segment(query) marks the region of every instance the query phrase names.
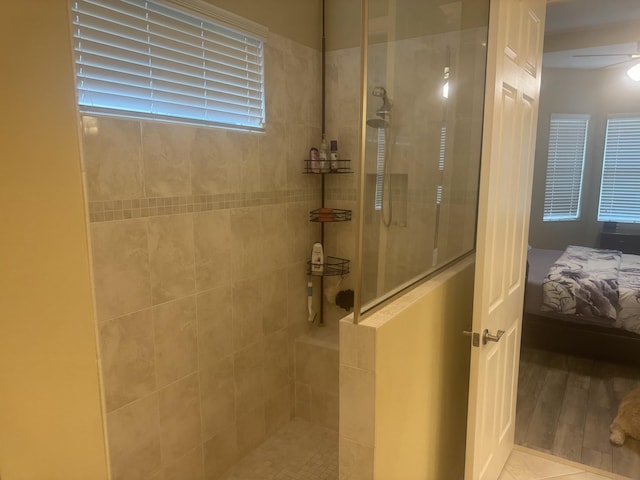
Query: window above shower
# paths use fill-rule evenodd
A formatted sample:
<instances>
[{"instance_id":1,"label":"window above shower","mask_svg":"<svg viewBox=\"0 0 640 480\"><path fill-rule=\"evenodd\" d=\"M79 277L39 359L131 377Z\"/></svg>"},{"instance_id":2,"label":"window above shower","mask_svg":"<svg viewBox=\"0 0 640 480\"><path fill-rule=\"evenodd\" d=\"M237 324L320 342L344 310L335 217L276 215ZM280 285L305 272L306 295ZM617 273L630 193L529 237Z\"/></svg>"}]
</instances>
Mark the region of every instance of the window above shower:
<instances>
[{"instance_id":1,"label":"window above shower","mask_svg":"<svg viewBox=\"0 0 640 480\"><path fill-rule=\"evenodd\" d=\"M72 0L73 30L78 101L81 112L231 128L262 131L265 123L264 86L264 42L267 32L265 28L202 2L183 0L160 2L153 0Z\"/></svg>"}]
</instances>

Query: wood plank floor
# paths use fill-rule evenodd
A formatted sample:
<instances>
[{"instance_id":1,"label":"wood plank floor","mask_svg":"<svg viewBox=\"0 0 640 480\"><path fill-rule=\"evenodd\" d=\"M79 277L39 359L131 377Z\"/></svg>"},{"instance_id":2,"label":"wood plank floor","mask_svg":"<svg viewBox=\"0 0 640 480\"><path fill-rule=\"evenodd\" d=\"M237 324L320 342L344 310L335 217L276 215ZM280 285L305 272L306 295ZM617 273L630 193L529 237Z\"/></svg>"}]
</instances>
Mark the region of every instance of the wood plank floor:
<instances>
[{"instance_id":1,"label":"wood plank floor","mask_svg":"<svg viewBox=\"0 0 640 480\"><path fill-rule=\"evenodd\" d=\"M640 384L640 369L628 366L602 362L530 348L522 346L520 367L516 424L516 443L520 445L634 479L640 479L640 441L628 438L623 447L613 446L609 441L609 427L616 414L620 400L630 391Z\"/></svg>"}]
</instances>

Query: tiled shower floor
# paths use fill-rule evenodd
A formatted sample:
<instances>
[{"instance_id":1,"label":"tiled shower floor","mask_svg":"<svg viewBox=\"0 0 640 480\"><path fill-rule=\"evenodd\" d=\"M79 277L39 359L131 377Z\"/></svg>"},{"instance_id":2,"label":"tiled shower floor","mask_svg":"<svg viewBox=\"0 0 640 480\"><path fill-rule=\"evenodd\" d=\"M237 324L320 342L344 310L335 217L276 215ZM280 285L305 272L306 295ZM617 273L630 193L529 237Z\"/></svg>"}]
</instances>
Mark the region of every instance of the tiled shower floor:
<instances>
[{"instance_id":1,"label":"tiled shower floor","mask_svg":"<svg viewBox=\"0 0 640 480\"><path fill-rule=\"evenodd\" d=\"M338 480L338 433L315 425L301 419L294 419L257 448L232 467L222 476L220 480Z\"/></svg>"}]
</instances>

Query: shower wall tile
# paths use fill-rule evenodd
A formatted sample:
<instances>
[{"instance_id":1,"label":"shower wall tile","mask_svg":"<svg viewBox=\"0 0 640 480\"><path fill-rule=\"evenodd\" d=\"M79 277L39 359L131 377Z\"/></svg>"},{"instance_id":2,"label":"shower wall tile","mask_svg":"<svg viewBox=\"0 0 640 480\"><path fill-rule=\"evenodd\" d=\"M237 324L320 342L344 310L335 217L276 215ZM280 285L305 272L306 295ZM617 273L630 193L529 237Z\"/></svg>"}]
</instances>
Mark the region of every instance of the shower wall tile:
<instances>
[{"instance_id":1,"label":"shower wall tile","mask_svg":"<svg viewBox=\"0 0 640 480\"><path fill-rule=\"evenodd\" d=\"M140 122L133 120L116 119L101 117L85 117L83 119L83 156L86 175L87 196L90 201L100 201L117 200L125 198L138 198L144 196L144 181L140 131Z\"/></svg>"},{"instance_id":2,"label":"shower wall tile","mask_svg":"<svg viewBox=\"0 0 640 480\"><path fill-rule=\"evenodd\" d=\"M374 416L375 382L374 373L340 364L340 413L339 427L340 435L353 440L364 446L373 447L374 441Z\"/></svg>"},{"instance_id":3,"label":"shower wall tile","mask_svg":"<svg viewBox=\"0 0 640 480\"><path fill-rule=\"evenodd\" d=\"M162 480L205 480L204 468L203 450L201 444L198 447L164 469Z\"/></svg>"},{"instance_id":4,"label":"shower wall tile","mask_svg":"<svg viewBox=\"0 0 640 480\"><path fill-rule=\"evenodd\" d=\"M288 339L286 330L283 329L266 337L264 341L264 362L262 367L263 371L263 390L266 400L273 398L286 387L288 387L289 379L289 366L287 348Z\"/></svg>"},{"instance_id":5,"label":"shower wall tile","mask_svg":"<svg viewBox=\"0 0 640 480\"><path fill-rule=\"evenodd\" d=\"M107 411L112 411L129 403L152 393L156 388L154 349L154 340L151 311L147 309L140 312L117 318L104 322L99 326L99 334L106 405Z\"/></svg>"},{"instance_id":6,"label":"shower wall tile","mask_svg":"<svg viewBox=\"0 0 640 480\"><path fill-rule=\"evenodd\" d=\"M199 364L201 369L207 369L215 365L221 360L233 353L233 324L231 287L220 287L197 294L197 312L198 348Z\"/></svg>"},{"instance_id":7,"label":"shower wall tile","mask_svg":"<svg viewBox=\"0 0 640 480\"><path fill-rule=\"evenodd\" d=\"M260 293L260 297L262 308L262 330L265 335L275 332L287 327L287 269L282 268L266 275L262 279L262 287Z\"/></svg>"},{"instance_id":8,"label":"shower wall tile","mask_svg":"<svg viewBox=\"0 0 640 480\"><path fill-rule=\"evenodd\" d=\"M270 86L265 91L265 105L266 119L267 125L273 121L281 121L285 119L287 104L281 100L287 97L286 84L286 77L291 74L286 69L286 60L290 54L291 50L291 41L282 37L270 33L268 42L265 45L265 57L270 59L265 64L265 84Z\"/></svg>"},{"instance_id":9,"label":"shower wall tile","mask_svg":"<svg viewBox=\"0 0 640 480\"><path fill-rule=\"evenodd\" d=\"M221 194L235 191L230 188L229 173L232 162L236 160L229 153L233 147L225 130L198 128L196 131L190 155L192 194Z\"/></svg>"},{"instance_id":10,"label":"shower wall tile","mask_svg":"<svg viewBox=\"0 0 640 480\"><path fill-rule=\"evenodd\" d=\"M196 284L199 291L224 285L229 285L231 281L231 236L230 215L228 210L194 213L195 266L196 270Z\"/></svg>"},{"instance_id":11,"label":"shower wall tile","mask_svg":"<svg viewBox=\"0 0 640 480\"><path fill-rule=\"evenodd\" d=\"M142 151L144 167L144 181L146 197L178 196L191 194L190 156L195 134L193 127L150 122L142 122Z\"/></svg>"},{"instance_id":12,"label":"shower wall tile","mask_svg":"<svg viewBox=\"0 0 640 480\"><path fill-rule=\"evenodd\" d=\"M263 337L261 294L263 286L261 277L251 279L237 282L233 285L232 296L233 338L234 351L238 351L261 340Z\"/></svg>"},{"instance_id":13,"label":"shower wall tile","mask_svg":"<svg viewBox=\"0 0 640 480\"><path fill-rule=\"evenodd\" d=\"M232 192L260 192L259 146L260 137L254 133L237 131L228 131L227 135L229 142L229 150L224 153L231 159L228 164L229 170L229 187Z\"/></svg>"},{"instance_id":14,"label":"shower wall tile","mask_svg":"<svg viewBox=\"0 0 640 480\"><path fill-rule=\"evenodd\" d=\"M259 191L283 190L287 189L286 160L287 141L286 136L286 125L281 121L272 121L267 123L266 128L266 135L259 137ZM275 119L279 118L274 116Z\"/></svg>"},{"instance_id":15,"label":"shower wall tile","mask_svg":"<svg viewBox=\"0 0 640 480\"><path fill-rule=\"evenodd\" d=\"M234 378L235 384L237 421L239 421L242 417L264 404L263 373L263 365L265 361L264 346L263 342L258 342L238 352L234 356Z\"/></svg>"},{"instance_id":16,"label":"shower wall tile","mask_svg":"<svg viewBox=\"0 0 640 480\"><path fill-rule=\"evenodd\" d=\"M230 356L200 371L200 400L202 415L202 433L205 441L222 434L226 431L235 430L236 420L235 377L233 357Z\"/></svg>"},{"instance_id":17,"label":"shower wall tile","mask_svg":"<svg viewBox=\"0 0 640 480\"><path fill-rule=\"evenodd\" d=\"M262 243L260 247L262 255L263 271L270 272L276 269L280 269L287 265L289 258L289 251L287 243L283 237L283 232L286 232L286 219L287 209L286 205L261 206L261 233Z\"/></svg>"},{"instance_id":18,"label":"shower wall tile","mask_svg":"<svg viewBox=\"0 0 640 480\"><path fill-rule=\"evenodd\" d=\"M295 385L295 417L301 418L308 421L311 421L311 387L308 385L296 382Z\"/></svg>"},{"instance_id":19,"label":"shower wall tile","mask_svg":"<svg viewBox=\"0 0 640 480\"><path fill-rule=\"evenodd\" d=\"M164 217L149 218L149 250L152 298L154 305L195 293L195 274L194 255L193 222L192 216L182 215L173 215Z\"/></svg>"},{"instance_id":20,"label":"shower wall tile","mask_svg":"<svg viewBox=\"0 0 640 480\"><path fill-rule=\"evenodd\" d=\"M157 395L153 394L123 407L108 414L107 419L108 442L110 453L112 480L146 479L161 469L161 454L158 403Z\"/></svg>"},{"instance_id":21,"label":"shower wall tile","mask_svg":"<svg viewBox=\"0 0 640 480\"><path fill-rule=\"evenodd\" d=\"M288 383L285 387L281 389L265 401L265 427L266 435L270 436L291 420L292 415L290 387Z\"/></svg>"},{"instance_id":22,"label":"shower wall tile","mask_svg":"<svg viewBox=\"0 0 640 480\"><path fill-rule=\"evenodd\" d=\"M243 455L259 445L266 438L265 409L263 403L259 406L246 412L237 418L237 437L239 454Z\"/></svg>"},{"instance_id":23,"label":"shower wall tile","mask_svg":"<svg viewBox=\"0 0 640 480\"><path fill-rule=\"evenodd\" d=\"M373 471L374 459L373 448L361 445L355 442L340 436L339 443L339 480L371 480L373 477Z\"/></svg>"},{"instance_id":24,"label":"shower wall tile","mask_svg":"<svg viewBox=\"0 0 640 480\"><path fill-rule=\"evenodd\" d=\"M232 428L224 431L203 443L205 479L209 480L219 478L222 473L226 470L240 457L240 453L238 449L238 438L236 429Z\"/></svg>"},{"instance_id":25,"label":"shower wall tile","mask_svg":"<svg viewBox=\"0 0 640 480\"><path fill-rule=\"evenodd\" d=\"M197 328L196 321L196 301L194 296L184 298L157 306L152 309L154 326L156 375L158 387L162 387L197 371L198 367L197 342L196 333Z\"/></svg>"},{"instance_id":26,"label":"shower wall tile","mask_svg":"<svg viewBox=\"0 0 640 480\"><path fill-rule=\"evenodd\" d=\"M234 282L251 278L264 272L264 257L270 253L262 250L261 227L261 212L260 207L254 207L252 208L241 208L232 210L230 215L231 229L231 244L232 278Z\"/></svg>"},{"instance_id":27,"label":"shower wall tile","mask_svg":"<svg viewBox=\"0 0 640 480\"><path fill-rule=\"evenodd\" d=\"M159 416L161 447L163 463L168 464L174 462L202 443L198 375L193 374L162 389L158 392L159 408Z\"/></svg>"},{"instance_id":28,"label":"shower wall tile","mask_svg":"<svg viewBox=\"0 0 640 480\"><path fill-rule=\"evenodd\" d=\"M101 223L91 225L91 236L93 265L96 301L98 320L104 320L142 309L151 305L151 294L149 257L147 233L147 225L145 220L133 220L129 221Z\"/></svg>"},{"instance_id":29,"label":"shower wall tile","mask_svg":"<svg viewBox=\"0 0 640 480\"><path fill-rule=\"evenodd\" d=\"M337 394L338 392L338 372L339 356L337 348L329 348L323 345L318 345L305 341L296 341L296 381L302 383L310 385L320 391Z\"/></svg>"},{"instance_id":30,"label":"shower wall tile","mask_svg":"<svg viewBox=\"0 0 640 480\"><path fill-rule=\"evenodd\" d=\"M336 393L331 393L311 387L311 401L310 418L311 422L322 426L326 428L337 432L339 427L339 395Z\"/></svg>"}]
</instances>

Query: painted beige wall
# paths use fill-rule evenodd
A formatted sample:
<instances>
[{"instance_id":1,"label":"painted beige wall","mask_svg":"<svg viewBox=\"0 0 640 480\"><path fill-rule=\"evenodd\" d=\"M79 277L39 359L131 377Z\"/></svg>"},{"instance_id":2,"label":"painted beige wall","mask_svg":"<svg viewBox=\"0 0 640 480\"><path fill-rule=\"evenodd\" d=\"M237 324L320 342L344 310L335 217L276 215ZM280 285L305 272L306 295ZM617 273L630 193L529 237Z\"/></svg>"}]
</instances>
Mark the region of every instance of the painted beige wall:
<instances>
[{"instance_id":1,"label":"painted beige wall","mask_svg":"<svg viewBox=\"0 0 640 480\"><path fill-rule=\"evenodd\" d=\"M67 6L66 0L26 0L4 3L0 32L2 116L0 120L0 221L2 228L0 239L0 430L0 474L4 480L35 479L98 480L107 478L92 299L89 271L87 237L75 111Z\"/></svg>"},{"instance_id":2,"label":"painted beige wall","mask_svg":"<svg viewBox=\"0 0 640 480\"><path fill-rule=\"evenodd\" d=\"M471 326L474 257L470 256L393 302L358 325L342 321L340 335L340 478L377 479L405 478L458 479L464 475L464 465L470 350L470 341L460 333Z\"/></svg>"},{"instance_id":3,"label":"painted beige wall","mask_svg":"<svg viewBox=\"0 0 640 480\"><path fill-rule=\"evenodd\" d=\"M640 85L632 81L620 70L543 69L536 146L529 243L536 248L562 249L571 244L590 246L596 246L602 223L597 221L597 214L607 115L619 113L631 113L640 111ZM554 113L572 113L587 114L591 116L588 134L583 185L583 190L580 219L576 221L542 222L545 187L550 116Z\"/></svg>"},{"instance_id":4,"label":"painted beige wall","mask_svg":"<svg viewBox=\"0 0 640 480\"><path fill-rule=\"evenodd\" d=\"M321 29L321 0L272 0L259 2L254 0L204 0L209 3L246 18L265 26L275 33L316 49L320 50L322 34Z\"/></svg>"}]
</instances>

